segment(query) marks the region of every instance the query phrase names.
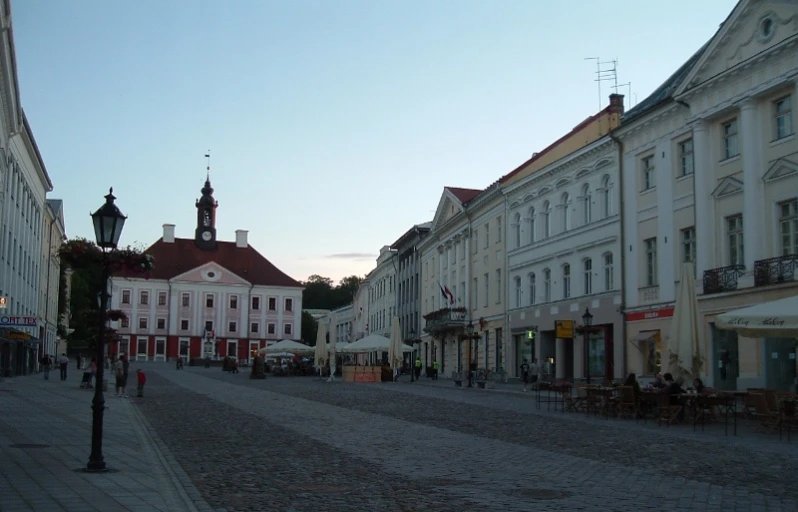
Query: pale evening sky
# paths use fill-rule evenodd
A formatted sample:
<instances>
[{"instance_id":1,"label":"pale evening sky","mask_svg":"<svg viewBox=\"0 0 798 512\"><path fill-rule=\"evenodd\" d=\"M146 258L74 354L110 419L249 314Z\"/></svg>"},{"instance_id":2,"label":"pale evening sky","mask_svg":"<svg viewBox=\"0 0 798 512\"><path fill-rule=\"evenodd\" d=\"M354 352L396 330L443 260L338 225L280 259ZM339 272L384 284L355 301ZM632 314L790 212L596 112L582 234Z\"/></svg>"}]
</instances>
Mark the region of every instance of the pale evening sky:
<instances>
[{"instance_id":1,"label":"pale evening sky","mask_svg":"<svg viewBox=\"0 0 798 512\"><path fill-rule=\"evenodd\" d=\"M235 229L248 229L250 243L292 277L303 280L315 273L335 279L372 270L379 247L392 243L412 225L432 219L444 185L483 189L599 109L594 62L584 58L618 59L618 83L631 82L632 98L626 97L627 108L650 93L710 37L736 4L735 0L638 0L545 2L541 0L403 0L193 1L19 0L13 3L14 32L22 101L55 188L49 197L65 199L67 235L94 238L88 213L100 206L111 185L128 220L122 243L148 245L161 237L163 223L177 224L177 237L193 237L196 218L194 203L205 178L205 151L212 150L212 181L219 204L217 226L219 240L234 240ZM612 89L604 82L602 107Z\"/></svg>"}]
</instances>

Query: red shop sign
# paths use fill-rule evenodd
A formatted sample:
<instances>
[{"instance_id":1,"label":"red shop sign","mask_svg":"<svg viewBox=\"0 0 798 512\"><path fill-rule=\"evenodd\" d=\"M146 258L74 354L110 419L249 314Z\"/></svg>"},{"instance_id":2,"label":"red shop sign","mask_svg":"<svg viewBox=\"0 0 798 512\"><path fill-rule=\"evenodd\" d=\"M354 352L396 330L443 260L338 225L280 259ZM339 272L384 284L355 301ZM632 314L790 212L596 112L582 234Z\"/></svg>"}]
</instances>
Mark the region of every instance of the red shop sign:
<instances>
[{"instance_id":1,"label":"red shop sign","mask_svg":"<svg viewBox=\"0 0 798 512\"><path fill-rule=\"evenodd\" d=\"M634 312L626 314L626 321L630 322L672 317L674 313L674 307L667 307L669 308L664 308L645 311Z\"/></svg>"}]
</instances>

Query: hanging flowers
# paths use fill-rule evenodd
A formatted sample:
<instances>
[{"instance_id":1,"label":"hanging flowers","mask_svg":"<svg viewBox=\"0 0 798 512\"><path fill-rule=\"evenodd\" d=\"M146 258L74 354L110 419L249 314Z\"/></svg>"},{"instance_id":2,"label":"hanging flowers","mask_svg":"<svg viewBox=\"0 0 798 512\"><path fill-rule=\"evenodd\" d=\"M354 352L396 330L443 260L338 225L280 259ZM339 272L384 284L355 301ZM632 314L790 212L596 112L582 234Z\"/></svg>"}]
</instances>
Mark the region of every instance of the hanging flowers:
<instances>
[{"instance_id":1,"label":"hanging flowers","mask_svg":"<svg viewBox=\"0 0 798 512\"><path fill-rule=\"evenodd\" d=\"M149 278L154 265L154 260L152 256L130 247L109 251L105 253L94 243L85 239L77 238L64 243L61 247L59 254L63 264L74 269L82 269L101 266L106 263L111 274L121 274L132 277L140 277Z\"/></svg>"}]
</instances>

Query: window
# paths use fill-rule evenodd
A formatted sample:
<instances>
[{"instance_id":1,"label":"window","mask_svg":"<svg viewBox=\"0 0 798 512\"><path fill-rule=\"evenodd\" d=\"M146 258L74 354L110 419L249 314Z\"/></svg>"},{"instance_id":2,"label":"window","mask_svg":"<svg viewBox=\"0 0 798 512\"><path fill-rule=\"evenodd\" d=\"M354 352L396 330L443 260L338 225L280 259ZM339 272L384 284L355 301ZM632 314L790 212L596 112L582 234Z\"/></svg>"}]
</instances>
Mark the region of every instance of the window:
<instances>
[{"instance_id":1,"label":"window","mask_svg":"<svg viewBox=\"0 0 798 512\"><path fill-rule=\"evenodd\" d=\"M497 290L496 303L501 305L502 299L502 274L501 269L496 269L496 292Z\"/></svg>"},{"instance_id":2,"label":"window","mask_svg":"<svg viewBox=\"0 0 798 512\"><path fill-rule=\"evenodd\" d=\"M166 328L166 320L163 318L158 318L156 321L156 328L160 330L162 330Z\"/></svg>"},{"instance_id":3,"label":"window","mask_svg":"<svg viewBox=\"0 0 798 512\"><path fill-rule=\"evenodd\" d=\"M571 290L570 283L571 285L570 264L566 264L562 266L563 278L563 298L565 299L570 298L571 294Z\"/></svg>"},{"instance_id":4,"label":"window","mask_svg":"<svg viewBox=\"0 0 798 512\"><path fill-rule=\"evenodd\" d=\"M534 305L536 300L536 276L534 273L530 273L528 277L529 283L529 305Z\"/></svg>"},{"instance_id":5,"label":"window","mask_svg":"<svg viewBox=\"0 0 798 512\"><path fill-rule=\"evenodd\" d=\"M190 306L190 294L188 293L182 293L181 296L181 301L182 307L187 308Z\"/></svg>"},{"instance_id":6,"label":"window","mask_svg":"<svg viewBox=\"0 0 798 512\"><path fill-rule=\"evenodd\" d=\"M287 335L291 335L292 333L292 324L288 323L284 325L284 334Z\"/></svg>"},{"instance_id":7,"label":"window","mask_svg":"<svg viewBox=\"0 0 798 512\"><path fill-rule=\"evenodd\" d=\"M502 217L500 216L498 217L497 218L497 239L496 243L500 243L502 239Z\"/></svg>"},{"instance_id":8,"label":"window","mask_svg":"<svg viewBox=\"0 0 798 512\"><path fill-rule=\"evenodd\" d=\"M228 325L228 331L232 333L236 332L237 328L237 322L233 321L230 321Z\"/></svg>"},{"instance_id":9,"label":"window","mask_svg":"<svg viewBox=\"0 0 798 512\"><path fill-rule=\"evenodd\" d=\"M693 174L694 170L694 150L693 139L688 139L678 144L680 172L680 176L685 176Z\"/></svg>"},{"instance_id":10,"label":"window","mask_svg":"<svg viewBox=\"0 0 798 512\"><path fill-rule=\"evenodd\" d=\"M794 134L793 125L793 119L791 105L791 96L786 96L774 102L775 118L775 129L776 141Z\"/></svg>"},{"instance_id":11,"label":"window","mask_svg":"<svg viewBox=\"0 0 798 512\"><path fill-rule=\"evenodd\" d=\"M737 119L733 119L722 125L724 159L729 159L735 157L739 154L738 143L738 134Z\"/></svg>"},{"instance_id":12,"label":"window","mask_svg":"<svg viewBox=\"0 0 798 512\"><path fill-rule=\"evenodd\" d=\"M544 302L551 302L551 273L550 269L546 269L543 271L544 285Z\"/></svg>"},{"instance_id":13,"label":"window","mask_svg":"<svg viewBox=\"0 0 798 512\"><path fill-rule=\"evenodd\" d=\"M535 210L533 206L528 212L528 220L527 218L529 233L529 244L536 242L535 223Z\"/></svg>"},{"instance_id":14,"label":"window","mask_svg":"<svg viewBox=\"0 0 798 512\"><path fill-rule=\"evenodd\" d=\"M252 301L251 308L253 310L259 310L260 306L260 297L255 296L257 297L252 297Z\"/></svg>"},{"instance_id":15,"label":"window","mask_svg":"<svg viewBox=\"0 0 798 512\"><path fill-rule=\"evenodd\" d=\"M206 308L213 308L214 306L214 298L213 294L206 294L205 300L206 304Z\"/></svg>"},{"instance_id":16,"label":"window","mask_svg":"<svg viewBox=\"0 0 798 512\"><path fill-rule=\"evenodd\" d=\"M642 179L643 191L650 190L656 187L656 172L654 160L654 155L642 159Z\"/></svg>"},{"instance_id":17,"label":"window","mask_svg":"<svg viewBox=\"0 0 798 512\"><path fill-rule=\"evenodd\" d=\"M142 317L140 318L139 319L139 329L147 329L148 324L147 319L146 317Z\"/></svg>"},{"instance_id":18,"label":"window","mask_svg":"<svg viewBox=\"0 0 798 512\"><path fill-rule=\"evenodd\" d=\"M609 176L605 176L602 181L602 190L604 214L604 218L608 218L612 212L612 208L610 190L611 185Z\"/></svg>"},{"instance_id":19,"label":"window","mask_svg":"<svg viewBox=\"0 0 798 512\"><path fill-rule=\"evenodd\" d=\"M473 280L472 301L471 308L474 310L478 309L478 278L474 277Z\"/></svg>"},{"instance_id":20,"label":"window","mask_svg":"<svg viewBox=\"0 0 798 512\"><path fill-rule=\"evenodd\" d=\"M130 290L123 290L122 292L122 296L121 300L122 304L130 304L131 302L131 294Z\"/></svg>"},{"instance_id":21,"label":"window","mask_svg":"<svg viewBox=\"0 0 798 512\"><path fill-rule=\"evenodd\" d=\"M257 334L259 329L259 324L256 322L252 322L250 326L250 332L254 334Z\"/></svg>"},{"instance_id":22,"label":"window","mask_svg":"<svg viewBox=\"0 0 798 512\"><path fill-rule=\"evenodd\" d=\"M583 263L584 281L584 294L588 295L592 294L592 259L585 259Z\"/></svg>"},{"instance_id":23,"label":"window","mask_svg":"<svg viewBox=\"0 0 798 512\"><path fill-rule=\"evenodd\" d=\"M515 235L515 248L521 247L521 214L517 213L514 218L514 222L513 227Z\"/></svg>"},{"instance_id":24,"label":"window","mask_svg":"<svg viewBox=\"0 0 798 512\"><path fill-rule=\"evenodd\" d=\"M144 305L148 305L149 303L149 292L147 291L141 291L140 294L140 299L139 304Z\"/></svg>"},{"instance_id":25,"label":"window","mask_svg":"<svg viewBox=\"0 0 798 512\"><path fill-rule=\"evenodd\" d=\"M287 312L291 312L293 309L293 299L291 298L286 298L285 301L285 311Z\"/></svg>"},{"instance_id":26,"label":"window","mask_svg":"<svg viewBox=\"0 0 798 512\"><path fill-rule=\"evenodd\" d=\"M681 230L682 260L683 263L695 262L696 254L696 244L695 227L690 227Z\"/></svg>"},{"instance_id":27,"label":"window","mask_svg":"<svg viewBox=\"0 0 798 512\"><path fill-rule=\"evenodd\" d=\"M569 207L570 197L568 193L564 193L561 198L561 203L562 215L561 213L562 232L566 231L570 229L570 214Z\"/></svg>"},{"instance_id":28,"label":"window","mask_svg":"<svg viewBox=\"0 0 798 512\"><path fill-rule=\"evenodd\" d=\"M604 262L604 271L605 291L612 291L614 288L614 276L613 257L612 253L608 253L603 256Z\"/></svg>"},{"instance_id":29,"label":"window","mask_svg":"<svg viewBox=\"0 0 798 512\"><path fill-rule=\"evenodd\" d=\"M180 327L181 331L188 331L189 329L189 321L184 319L185 320L181 320L181 322Z\"/></svg>"},{"instance_id":30,"label":"window","mask_svg":"<svg viewBox=\"0 0 798 512\"><path fill-rule=\"evenodd\" d=\"M213 321L205 321L205 331L209 333L210 333L214 330L214 326Z\"/></svg>"},{"instance_id":31,"label":"window","mask_svg":"<svg viewBox=\"0 0 798 512\"><path fill-rule=\"evenodd\" d=\"M798 199L793 199L779 204L780 218L781 246L782 256L798 255Z\"/></svg>"},{"instance_id":32,"label":"window","mask_svg":"<svg viewBox=\"0 0 798 512\"><path fill-rule=\"evenodd\" d=\"M644 241L646 264L646 286L657 286L657 238L650 238L645 240Z\"/></svg>"},{"instance_id":33,"label":"window","mask_svg":"<svg viewBox=\"0 0 798 512\"><path fill-rule=\"evenodd\" d=\"M276 309L276 298L272 297L271 296L268 300L268 310L271 311L275 311Z\"/></svg>"},{"instance_id":34,"label":"window","mask_svg":"<svg viewBox=\"0 0 798 512\"><path fill-rule=\"evenodd\" d=\"M744 250L743 227L743 219L742 215L737 215L726 218L727 229L728 251L729 261L729 265L744 265Z\"/></svg>"},{"instance_id":35,"label":"window","mask_svg":"<svg viewBox=\"0 0 798 512\"><path fill-rule=\"evenodd\" d=\"M232 309L237 309L238 303L238 296L234 295L231 295L229 301L229 308Z\"/></svg>"},{"instance_id":36,"label":"window","mask_svg":"<svg viewBox=\"0 0 798 512\"><path fill-rule=\"evenodd\" d=\"M123 317L121 320L121 328L129 328L129 320L127 317Z\"/></svg>"},{"instance_id":37,"label":"window","mask_svg":"<svg viewBox=\"0 0 798 512\"><path fill-rule=\"evenodd\" d=\"M522 287L521 278L516 276L515 281L515 287L516 307L521 307L522 305Z\"/></svg>"},{"instance_id":38,"label":"window","mask_svg":"<svg viewBox=\"0 0 798 512\"><path fill-rule=\"evenodd\" d=\"M661 351L662 347L660 331L649 332L641 333L641 335L651 335L646 339L640 342L640 348L644 355L644 375L655 375L662 370L661 357Z\"/></svg>"},{"instance_id":39,"label":"window","mask_svg":"<svg viewBox=\"0 0 798 512\"><path fill-rule=\"evenodd\" d=\"M585 184L582 190L582 204L583 202L582 211L582 222L584 226L590 223L592 219L592 202L589 185Z\"/></svg>"},{"instance_id":40,"label":"window","mask_svg":"<svg viewBox=\"0 0 798 512\"><path fill-rule=\"evenodd\" d=\"M550 204L547 200L543 205L544 225L544 238L550 237L551 233L551 217L550 219L551 208Z\"/></svg>"},{"instance_id":41,"label":"window","mask_svg":"<svg viewBox=\"0 0 798 512\"><path fill-rule=\"evenodd\" d=\"M484 275L484 303L483 307L488 307L489 299L489 276L486 272Z\"/></svg>"},{"instance_id":42,"label":"window","mask_svg":"<svg viewBox=\"0 0 798 512\"><path fill-rule=\"evenodd\" d=\"M267 326L267 333L271 335L275 334L276 331L276 327L274 323L269 323Z\"/></svg>"}]
</instances>

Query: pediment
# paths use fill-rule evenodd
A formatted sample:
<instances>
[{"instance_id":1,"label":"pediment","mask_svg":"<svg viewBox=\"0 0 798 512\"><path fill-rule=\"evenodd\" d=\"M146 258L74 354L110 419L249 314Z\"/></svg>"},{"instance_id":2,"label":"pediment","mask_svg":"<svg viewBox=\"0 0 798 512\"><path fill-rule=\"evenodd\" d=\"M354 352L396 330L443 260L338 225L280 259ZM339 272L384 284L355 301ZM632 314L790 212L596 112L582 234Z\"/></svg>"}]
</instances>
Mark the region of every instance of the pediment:
<instances>
[{"instance_id":1,"label":"pediment","mask_svg":"<svg viewBox=\"0 0 798 512\"><path fill-rule=\"evenodd\" d=\"M703 53L674 94L676 96L728 71L753 58L760 58L765 52L786 42L798 34L798 11L795 0L741 0L727 19L716 33Z\"/></svg>"},{"instance_id":2,"label":"pediment","mask_svg":"<svg viewBox=\"0 0 798 512\"><path fill-rule=\"evenodd\" d=\"M249 286L251 283L218 264L214 262L210 262L183 273L171 279L170 282L182 282L231 285L244 285Z\"/></svg>"},{"instance_id":3,"label":"pediment","mask_svg":"<svg viewBox=\"0 0 798 512\"><path fill-rule=\"evenodd\" d=\"M711 194L716 199L723 198L743 191L743 182L733 177L725 177Z\"/></svg>"},{"instance_id":4,"label":"pediment","mask_svg":"<svg viewBox=\"0 0 798 512\"><path fill-rule=\"evenodd\" d=\"M455 202L448 191L444 189L438 204L432 225L432 231L434 231L446 223L446 221L456 214L460 207Z\"/></svg>"},{"instance_id":5,"label":"pediment","mask_svg":"<svg viewBox=\"0 0 798 512\"><path fill-rule=\"evenodd\" d=\"M544 186L539 189L536 195L539 196L541 196L550 192L551 190L551 188L547 186Z\"/></svg>"},{"instance_id":6,"label":"pediment","mask_svg":"<svg viewBox=\"0 0 798 512\"><path fill-rule=\"evenodd\" d=\"M557 188L561 188L567 186L570 182L570 180L566 178L559 179L556 183L555 187Z\"/></svg>"},{"instance_id":7,"label":"pediment","mask_svg":"<svg viewBox=\"0 0 798 512\"><path fill-rule=\"evenodd\" d=\"M765 173L761 179L765 182L769 182L790 176L794 176L798 175L798 164L786 159L777 159Z\"/></svg>"},{"instance_id":8,"label":"pediment","mask_svg":"<svg viewBox=\"0 0 798 512\"><path fill-rule=\"evenodd\" d=\"M603 158L596 163L594 167L595 170L601 169L610 165L613 163L613 159L605 158Z\"/></svg>"},{"instance_id":9,"label":"pediment","mask_svg":"<svg viewBox=\"0 0 798 512\"><path fill-rule=\"evenodd\" d=\"M519 201L515 201L510 204L510 208L516 208L521 205L521 202Z\"/></svg>"},{"instance_id":10,"label":"pediment","mask_svg":"<svg viewBox=\"0 0 798 512\"><path fill-rule=\"evenodd\" d=\"M524 196L523 201L524 202L528 202L533 200L535 196L532 194L528 194Z\"/></svg>"},{"instance_id":11,"label":"pediment","mask_svg":"<svg viewBox=\"0 0 798 512\"><path fill-rule=\"evenodd\" d=\"M578 180L591 173L593 171L590 169L581 169L576 173L575 178Z\"/></svg>"}]
</instances>

